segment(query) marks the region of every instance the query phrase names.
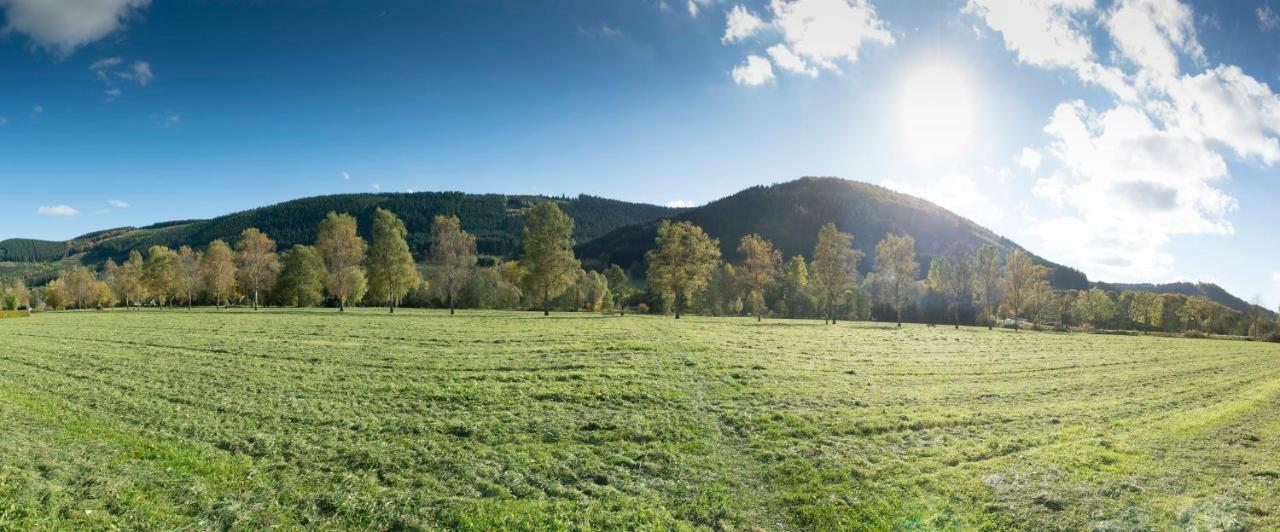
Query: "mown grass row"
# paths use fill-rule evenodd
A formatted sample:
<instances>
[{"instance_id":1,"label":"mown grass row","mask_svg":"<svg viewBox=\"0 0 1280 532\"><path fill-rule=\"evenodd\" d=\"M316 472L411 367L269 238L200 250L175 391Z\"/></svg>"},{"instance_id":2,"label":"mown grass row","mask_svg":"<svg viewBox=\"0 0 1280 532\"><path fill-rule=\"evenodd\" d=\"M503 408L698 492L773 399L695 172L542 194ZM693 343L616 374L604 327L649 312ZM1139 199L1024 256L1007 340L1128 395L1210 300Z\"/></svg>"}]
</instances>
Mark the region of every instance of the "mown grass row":
<instances>
[{"instance_id":1,"label":"mown grass row","mask_svg":"<svg viewBox=\"0 0 1280 532\"><path fill-rule=\"evenodd\" d=\"M645 527L884 528L1279 527L1280 346L1240 342L909 327L899 330L867 322L824 327L820 322L630 316L559 315L548 320L530 313L352 312L300 311L198 311L49 313L0 323L0 415L15 422L0 438L0 528L87 526L515 528Z\"/></svg>"}]
</instances>

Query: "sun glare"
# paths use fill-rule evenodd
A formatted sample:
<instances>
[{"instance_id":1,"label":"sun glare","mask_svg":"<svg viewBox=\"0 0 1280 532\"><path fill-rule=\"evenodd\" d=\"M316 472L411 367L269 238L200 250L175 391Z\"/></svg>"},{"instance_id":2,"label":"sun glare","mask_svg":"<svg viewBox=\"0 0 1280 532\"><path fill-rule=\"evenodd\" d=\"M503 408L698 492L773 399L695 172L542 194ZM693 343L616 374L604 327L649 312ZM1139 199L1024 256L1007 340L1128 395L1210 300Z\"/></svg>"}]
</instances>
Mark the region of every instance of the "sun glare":
<instances>
[{"instance_id":1,"label":"sun glare","mask_svg":"<svg viewBox=\"0 0 1280 532\"><path fill-rule=\"evenodd\" d=\"M955 158L966 145L973 133L974 100L966 77L955 68L939 64L931 64L917 69L908 76L899 99L900 127L907 146L921 162L929 163L942 162Z\"/></svg>"}]
</instances>

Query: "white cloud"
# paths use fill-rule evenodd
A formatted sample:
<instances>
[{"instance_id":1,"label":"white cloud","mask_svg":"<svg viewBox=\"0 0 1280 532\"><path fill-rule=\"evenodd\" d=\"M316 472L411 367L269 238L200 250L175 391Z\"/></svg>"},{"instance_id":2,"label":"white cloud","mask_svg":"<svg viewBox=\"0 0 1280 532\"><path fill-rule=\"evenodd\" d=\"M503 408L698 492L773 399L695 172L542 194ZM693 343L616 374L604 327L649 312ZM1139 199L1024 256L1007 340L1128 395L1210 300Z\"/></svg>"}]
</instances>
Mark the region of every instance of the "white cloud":
<instances>
[{"instance_id":1,"label":"white cloud","mask_svg":"<svg viewBox=\"0 0 1280 532\"><path fill-rule=\"evenodd\" d=\"M378 191L382 190L381 189L380 184L376 183L375 182L372 186L373 190Z\"/></svg>"},{"instance_id":2,"label":"white cloud","mask_svg":"<svg viewBox=\"0 0 1280 532\"><path fill-rule=\"evenodd\" d=\"M756 15L741 5L735 5L727 15L726 27L722 42L726 44L742 40L754 34L765 27L765 23Z\"/></svg>"},{"instance_id":3,"label":"white cloud","mask_svg":"<svg viewBox=\"0 0 1280 532\"><path fill-rule=\"evenodd\" d=\"M1184 76L1169 88L1172 105L1162 108L1172 126L1199 140L1212 140L1223 144L1240 157L1256 157L1268 165L1280 162L1280 144L1275 135L1280 134L1280 97L1265 84L1244 73L1239 67L1232 65L1221 65L1195 76Z\"/></svg>"},{"instance_id":4,"label":"white cloud","mask_svg":"<svg viewBox=\"0 0 1280 532\"><path fill-rule=\"evenodd\" d=\"M1256 8L1256 15L1258 19L1259 28L1263 31L1269 31L1280 27L1280 17L1266 5Z\"/></svg>"},{"instance_id":5,"label":"white cloud","mask_svg":"<svg viewBox=\"0 0 1280 532\"><path fill-rule=\"evenodd\" d=\"M104 92L108 100L112 100L120 96L123 92L118 88L112 88L105 91Z\"/></svg>"},{"instance_id":6,"label":"white cloud","mask_svg":"<svg viewBox=\"0 0 1280 532\"><path fill-rule=\"evenodd\" d=\"M709 6L717 0L688 0L687 9L692 17L697 17L701 11L702 8Z\"/></svg>"},{"instance_id":7,"label":"white cloud","mask_svg":"<svg viewBox=\"0 0 1280 532\"><path fill-rule=\"evenodd\" d=\"M881 186L907 194L925 199L983 225L993 225L1003 220L1004 212L983 193L977 183L969 175L955 174L947 174L935 181L919 185L893 180L882 180Z\"/></svg>"},{"instance_id":8,"label":"white cloud","mask_svg":"<svg viewBox=\"0 0 1280 532\"><path fill-rule=\"evenodd\" d=\"M665 207L672 208L689 208L696 206L692 202L684 200L674 200L667 203Z\"/></svg>"},{"instance_id":9,"label":"white cloud","mask_svg":"<svg viewBox=\"0 0 1280 532\"><path fill-rule=\"evenodd\" d=\"M68 205L62 204L52 206L40 206L37 210L37 214L52 216L75 216L79 214L78 210Z\"/></svg>"},{"instance_id":10,"label":"white cloud","mask_svg":"<svg viewBox=\"0 0 1280 532\"><path fill-rule=\"evenodd\" d=\"M40 114L44 112L44 110L43 106L38 104L39 105L35 105L32 109L32 112L36 114Z\"/></svg>"},{"instance_id":11,"label":"white cloud","mask_svg":"<svg viewBox=\"0 0 1280 532\"><path fill-rule=\"evenodd\" d=\"M827 70L839 70L835 61L842 60L857 62L863 42L879 43L886 46L895 43L894 39L878 16L874 7L865 0L771 0L770 7L774 17L773 24L779 28L790 50L810 63Z\"/></svg>"},{"instance_id":12,"label":"white cloud","mask_svg":"<svg viewBox=\"0 0 1280 532\"><path fill-rule=\"evenodd\" d=\"M659 0L657 3L657 7L659 11L664 13L668 13L672 11L672 9L668 2L664 0Z\"/></svg>"},{"instance_id":13,"label":"white cloud","mask_svg":"<svg viewBox=\"0 0 1280 532\"><path fill-rule=\"evenodd\" d=\"M1029 170L1033 173L1037 171L1041 163L1042 157L1038 151L1028 147L1024 147L1019 158L1019 165Z\"/></svg>"},{"instance_id":14,"label":"white cloud","mask_svg":"<svg viewBox=\"0 0 1280 532\"><path fill-rule=\"evenodd\" d=\"M810 66L801 58L793 53L785 44L777 44L767 49L767 52L774 63L784 70L794 73L801 74L805 74L815 78L818 74L817 69Z\"/></svg>"},{"instance_id":15,"label":"white cloud","mask_svg":"<svg viewBox=\"0 0 1280 532\"><path fill-rule=\"evenodd\" d=\"M105 202L113 207L118 208L127 208L130 206L127 202L117 199L109 199Z\"/></svg>"},{"instance_id":16,"label":"white cloud","mask_svg":"<svg viewBox=\"0 0 1280 532\"><path fill-rule=\"evenodd\" d=\"M1016 53L1019 62L1043 68L1064 68L1074 71L1083 81L1100 86L1125 100L1136 99L1136 94L1119 70L1096 62L1092 44L1083 17L1095 13L1094 0L1031 0L1014 2L1001 0L969 0L963 11L979 16L991 29L1001 33L1006 48Z\"/></svg>"},{"instance_id":17,"label":"white cloud","mask_svg":"<svg viewBox=\"0 0 1280 532\"><path fill-rule=\"evenodd\" d=\"M1204 61L1204 52L1195 35L1193 15L1190 8L1174 0L1121 0L1105 18L1104 22L1120 55L1136 67L1138 71L1136 79L1140 86L1158 86L1176 77L1179 71L1179 51L1198 61Z\"/></svg>"},{"instance_id":18,"label":"white cloud","mask_svg":"<svg viewBox=\"0 0 1280 532\"><path fill-rule=\"evenodd\" d=\"M732 73L732 77L736 84L747 86L758 86L773 81L775 77L769 60L763 57L755 55L749 55L744 63L733 68Z\"/></svg>"},{"instance_id":19,"label":"white cloud","mask_svg":"<svg viewBox=\"0 0 1280 532\"><path fill-rule=\"evenodd\" d=\"M351 176L348 172L344 171L340 173L341 177L346 181L350 181L351 177Z\"/></svg>"},{"instance_id":20,"label":"white cloud","mask_svg":"<svg viewBox=\"0 0 1280 532\"><path fill-rule=\"evenodd\" d=\"M970 0L963 11L978 15L992 29L1002 34L1006 48L1017 53L1018 61L1035 66L1057 68L1078 68L1093 61L1092 45L1083 25L1074 17L1094 10L1093 0L1036 0L1016 1L994 0Z\"/></svg>"},{"instance_id":21,"label":"white cloud","mask_svg":"<svg viewBox=\"0 0 1280 532\"><path fill-rule=\"evenodd\" d=\"M150 0L0 0L0 9L4 10L6 23L0 32L5 34L15 32L28 36L35 45L62 56L69 55L82 45L98 40L120 29L128 19L150 4Z\"/></svg>"},{"instance_id":22,"label":"white cloud","mask_svg":"<svg viewBox=\"0 0 1280 532\"><path fill-rule=\"evenodd\" d=\"M1043 68L1072 70L1082 82L1099 85L1114 94L1115 101L1096 110L1080 101L1064 102L1055 109L1044 130L1052 139L1042 154L1061 165L1053 175L1036 181L1031 192L1069 213L1036 223L1031 229L1049 256L1081 266L1093 277L1119 281L1174 279L1173 257L1164 249L1171 238L1180 235L1232 235L1234 230L1229 218L1238 202L1217 187L1228 175L1227 156L1255 160L1267 166L1280 162L1280 96L1235 65L1220 65L1195 74L1183 74L1182 67L1203 68L1207 56L1195 33L1196 16L1188 6L1176 0L1119 0L1104 12L1098 12L1092 0L1041 0L1022 2L970 0L965 10L982 18L988 26L1002 34L1006 48L1016 53L1020 62ZM1097 27L1113 44L1105 61L1095 57L1089 29Z\"/></svg>"}]
</instances>

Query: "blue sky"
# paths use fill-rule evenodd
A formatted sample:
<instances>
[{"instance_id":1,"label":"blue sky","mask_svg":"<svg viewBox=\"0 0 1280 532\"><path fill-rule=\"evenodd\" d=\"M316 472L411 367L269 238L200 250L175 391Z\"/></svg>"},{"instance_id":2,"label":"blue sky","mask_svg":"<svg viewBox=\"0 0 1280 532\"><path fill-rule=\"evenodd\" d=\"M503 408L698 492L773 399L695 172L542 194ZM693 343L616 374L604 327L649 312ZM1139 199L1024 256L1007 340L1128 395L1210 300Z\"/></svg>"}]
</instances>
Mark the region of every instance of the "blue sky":
<instances>
[{"instance_id":1,"label":"blue sky","mask_svg":"<svg viewBox=\"0 0 1280 532\"><path fill-rule=\"evenodd\" d=\"M1277 167L1280 162L1280 0L1184 3L1173 0L916 1L798 0L441 1L185 2L139 0L0 0L0 207L7 213L0 236L63 239L101 228L212 216L303 196L344 192L449 190L558 194L587 193L636 201L704 203L748 186L829 174L872 182L930 198L1054 260L1080 267L1094 279L1117 281L1210 280L1240 295L1280 304Z\"/></svg>"}]
</instances>

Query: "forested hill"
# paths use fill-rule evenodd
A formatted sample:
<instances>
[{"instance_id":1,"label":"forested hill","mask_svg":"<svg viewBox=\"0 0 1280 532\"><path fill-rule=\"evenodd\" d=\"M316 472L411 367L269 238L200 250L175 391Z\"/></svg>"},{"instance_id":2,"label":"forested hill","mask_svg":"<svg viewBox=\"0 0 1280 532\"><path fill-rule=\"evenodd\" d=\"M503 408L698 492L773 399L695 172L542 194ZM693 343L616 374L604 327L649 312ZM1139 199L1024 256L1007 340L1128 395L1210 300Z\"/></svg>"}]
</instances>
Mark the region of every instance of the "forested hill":
<instances>
[{"instance_id":1,"label":"forested hill","mask_svg":"<svg viewBox=\"0 0 1280 532\"><path fill-rule=\"evenodd\" d=\"M466 229L475 235L481 254L514 256L526 211L538 201L555 200L575 221L575 237L579 242L591 240L619 227L676 214L681 210L583 195L570 198L549 198L538 196L511 196L496 194L468 194L457 192L422 192L416 193L348 194L304 198L209 219L168 222L140 228L119 228L87 234L67 242L55 242L15 239L0 242L0 260L27 261L52 261L68 254L84 253L81 261L94 265L112 257L119 262L132 250L144 251L152 245L205 247L211 240L222 239L234 244L240 232L249 227L257 227L275 239L281 251L295 244L309 244L313 242L317 225L328 212L345 212L357 217L360 232L368 239L375 208L384 208L393 211L405 222L412 251L421 259L429 248L430 223L436 214L457 214Z\"/></svg>"},{"instance_id":2,"label":"forested hill","mask_svg":"<svg viewBox=\"0 0 1280 532\"><path fill-rule=\"evenodd\" d=\"M991 242L1006 251L1019 246L993 232L928 201L867 183L835 178L808 177L780 184L752 187L706 205L675 215L673 219L690 221L704 228L709 235L720 240L722 256L735 258L739 239L746 234L757 233L772 241L784 255L811 255L819 228L826 223L835 223L841 230L854 235L854 245L867 255L861 266L864 273L874 267L874 246L889 233L904 233L915 237L921 277L927 272L929 261L956 243L964 243L974 250ZM645 252L653 247L658 220L621 227L595 240L578 245L577 253L584 260L599 263L617 263L625 267L641 262ZM1089 283L1083 272L1036 258L1036 262L1052 268L1051 281L1055 287L1065 289L1089 288Z\"/></svg>"},{"instance_id":3,"label":"forested hill","mask_svg":"<svg viewBox=\"0 0 1280 532\"><path fill-rule=\"evenodd\" d=\"M1095 286L1110 291L1128 291L1149 292L1161 294L1174 293L1189 296L1199 296L1204 297L1237 311L1244 312L1248 311L1253 305L1227 291L1216 284L1210 283L1179 282L1160 284L1142 283L1134 284L1097 282ZM1269 313L1270 309L1261 309Z\"/></svg>"}]
</instances>

